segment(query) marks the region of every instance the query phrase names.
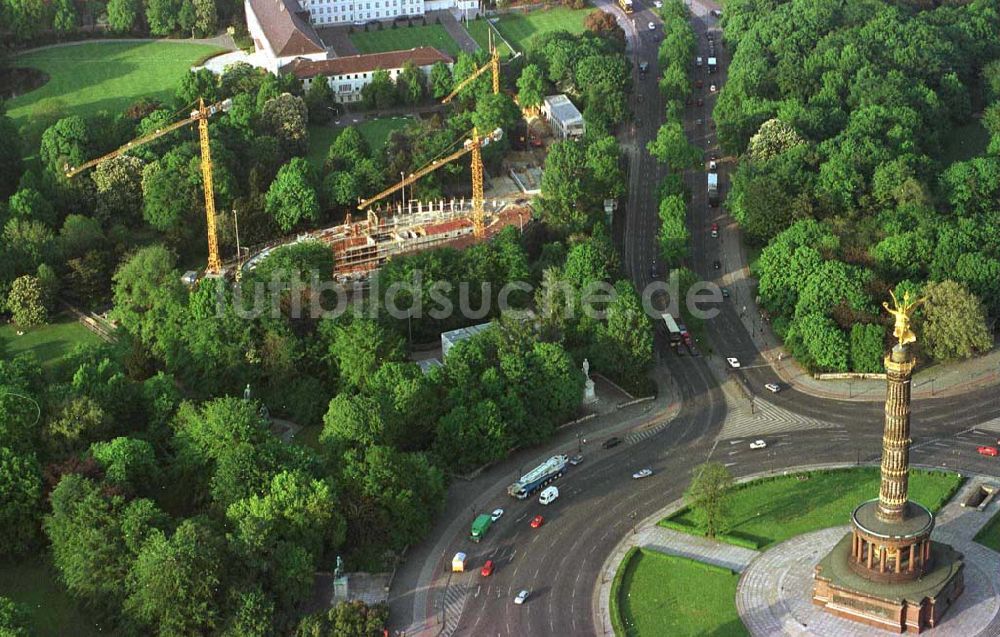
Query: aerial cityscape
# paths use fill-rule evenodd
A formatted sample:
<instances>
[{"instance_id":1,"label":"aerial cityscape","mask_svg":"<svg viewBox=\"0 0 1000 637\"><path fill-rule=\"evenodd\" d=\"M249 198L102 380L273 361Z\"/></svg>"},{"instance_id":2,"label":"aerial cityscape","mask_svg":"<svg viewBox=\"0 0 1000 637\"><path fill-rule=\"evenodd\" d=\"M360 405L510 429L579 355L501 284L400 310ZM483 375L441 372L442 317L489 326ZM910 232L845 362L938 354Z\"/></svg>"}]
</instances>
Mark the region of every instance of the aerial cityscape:
<instances>
[{"instance_id":1,"label":"aerial cityscape","mask_svg":"<svg viewBox=\"0 0 1000 637\"><path fill-rule=\"evenodd\" d=\"M0 636L443 637L739 637L1000 636L1000 3L987 0L0 0Z\"/></svg>"}]
</instances>

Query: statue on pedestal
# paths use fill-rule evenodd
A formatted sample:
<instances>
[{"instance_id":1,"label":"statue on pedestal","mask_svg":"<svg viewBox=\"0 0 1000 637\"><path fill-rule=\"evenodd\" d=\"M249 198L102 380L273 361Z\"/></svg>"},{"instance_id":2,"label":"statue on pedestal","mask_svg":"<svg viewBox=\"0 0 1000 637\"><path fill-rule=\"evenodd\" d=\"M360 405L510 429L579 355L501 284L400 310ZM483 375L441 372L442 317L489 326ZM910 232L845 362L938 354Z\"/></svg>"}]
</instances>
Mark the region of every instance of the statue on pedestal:
<instances>
[{"instance_id":1,"label":"statue on pedestal","mask_svg":"<svg viewBox=\"0 0 1000 637\"><path fill-rule=\"evenodd\" d=\"M589 361L585 358L583 362L582 369L585 376L585 383L583 401L586 405L597 401L594 382L589 375L590 366Z\"/></svg>"}]
</instances>

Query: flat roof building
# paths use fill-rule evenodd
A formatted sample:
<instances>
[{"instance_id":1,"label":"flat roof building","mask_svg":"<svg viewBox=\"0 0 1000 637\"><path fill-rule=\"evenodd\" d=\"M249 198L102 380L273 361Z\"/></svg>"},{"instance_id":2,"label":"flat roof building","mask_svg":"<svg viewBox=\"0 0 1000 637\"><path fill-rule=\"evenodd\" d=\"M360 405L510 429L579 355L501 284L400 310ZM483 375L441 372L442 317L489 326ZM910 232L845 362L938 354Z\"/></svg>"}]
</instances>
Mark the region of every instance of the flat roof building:
<instances>
[{"instance_id":1,"label":"flat roof building","mask_svg":"<svg viewBox=\"0 0 1000 637\"><path fill-rule=\"evenodd\" d=\"M562 94L545 96L542 107L542 112L552 125L553 131L563 139L581 137L585 132L585 124L582 114L566 95Z\"/></svg>"}]
</instances>

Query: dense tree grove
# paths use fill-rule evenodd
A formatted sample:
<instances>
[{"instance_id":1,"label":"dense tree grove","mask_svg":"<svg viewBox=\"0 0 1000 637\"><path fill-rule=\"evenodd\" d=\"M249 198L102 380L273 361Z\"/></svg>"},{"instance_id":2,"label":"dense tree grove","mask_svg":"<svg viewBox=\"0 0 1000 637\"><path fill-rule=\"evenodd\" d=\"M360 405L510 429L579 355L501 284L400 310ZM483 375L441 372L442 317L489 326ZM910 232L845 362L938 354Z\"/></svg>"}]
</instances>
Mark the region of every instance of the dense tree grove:
<instances>
[{"instance_id":1,"label":"dense tree grove","mask_svg":"<svg viewBox=\"0 0 1000 637\"><path fill-rule=\"evenodd\" d=\"M301 617L318 571L330 571L341 554L351 569L378 569L427 534L442 510L450 477L504 458L513 448L541 444L579 411L584 383L581 363L639 393L651 391L652 326L631 283L624 279L603 213L603 201L624 196L624 174L614 128L624 120L630 70L611 25L594 17L591 33L540 37L522 74L504 80L524 92L520 104L506 91L494 96L486 75L459 96L454 109L413 122L376 148L351 126L334 139L321 166L305 158L309 123L323 123L333 102L325 84L302 90L297 81L236 64L219 77L202 71L189 73L165 102L142 99L120 113L59 119L43 133L36 160L25 164L17 135L0 152L0 309L24 330L45 321L59 299L108 312L118 327L113 341L80 346L43 369L30 354L0 359L0 556L6 559L38 554L50 558L63 588L107 626L124 634L377 635L387 620L385 605L342 604L322 613ZM476 130L513 132L523 120L520 106L535 106L558 84L584 108L590 132L581 140L551 144L538 218L464 249L429 250L392 258L370 281L375 291L345 311L334 285L334 254L324 242L300 240L273 249L235 282L205 278L190 286L180 280L185 269L204 260L205 211L196 131L184 127L70 180L64 170L168 124L197 97L234 103L210 121L218 233L224 258L234 254L236 213L242 246L338 222L363 198L453 150ZM148 27L153 34L204 34L235 11L200 0L162 0L138 4L113 0L107 8L109 28L121 33ZM415 67L365 94L377 104L411 104L446 93L484 61L464 54L453 72L437 65L428 81ZM490 328L453 348L441 365L425 373L407 358L413 345L437 342L442 331L486 322ZM469 193L469 162L455 162L413 185L406 194L422 200ZM24 634L23 610L0 597L0 633ZM72 2L44 6L57 29L72 28ZM509 139L485 148L486 170L497 172ZM3 13L3 20L36 20L29 2L23 14ZM17 37L34 37L37 27L20 25ZM0 133L12 127L0 115Z\"/></svg>"},{"instance_id":2,"label":"dense tree grove","mask_svg":"<svg viewBox=\"0 0 1000 637\"><path fill-rule=\"evenodd\" d=\"M876 370L879 340L891 332L879 304L890 288L925 287L938 295L922 309L926 320L920 337L926 352L939 359L961 358L990 347L984 318L1000 312L1000 247L993 233L1000 210L997 112L994 69L1000 50L1000 14L991 2L908 4L874 1L817 8L816 3L737 0L727 3L723 24L726 44L734 55L714 113L723 151L741 156L726 202L748 240L764 248L757 266L761 300L790 349L815 370ZM976 156L975 143L959 149L952 140L969 136L992 137L984 154ZM946 325L963 306L964 341ZM981 95L976 88L982 77L988 89Z\"/></svg>"}]
</instances>

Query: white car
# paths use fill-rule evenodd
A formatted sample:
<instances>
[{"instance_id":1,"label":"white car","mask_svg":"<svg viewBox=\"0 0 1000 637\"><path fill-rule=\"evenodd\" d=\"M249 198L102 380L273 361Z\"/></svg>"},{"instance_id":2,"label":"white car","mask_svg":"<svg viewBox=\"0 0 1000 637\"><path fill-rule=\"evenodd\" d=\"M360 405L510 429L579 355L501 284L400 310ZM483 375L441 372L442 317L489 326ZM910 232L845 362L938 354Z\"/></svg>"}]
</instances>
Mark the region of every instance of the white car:
<instances>
[{"instance_id":1,"label":"white car","mask_svg":"<svg viewBox=\"0 0 1000 637\"><path fill-rule=\"evenodd\" d=\"M730 367L735 369L736 368L740 368L740 363L738 359L734 357L728 357L726 360Z\"/></svg>"},{"instance_id":2,"label":"white car","mask_svg":"<svg viewBox=\"0 0 1000 637\"><path fill-rule=\"evenodd\" d=\"M502 517L504 513L504 509L500 508L496 508L498 509L493 510L491 514L491 518L492 522L496 522L498 520Z\"/></svg>"},{"instance_id":3,"label":"white car","mask_svg":"<svg viewBox=\"0 0 1000 637\"><path fill-rule=\"evenodd\" d=\"M773 393L778 393L780 390L780 386L774 383L767 383L769 384L765 384L765 389Z\"/></svg>"},{"instance_id":4,"label":"white car","mask_svg":"<svg viewBox=\"0 0 1000 637\"><path fill-rule=\"evenodd\" d=\"M717 161L715 160L710 160L709 165L709 172L716 172L717 170Z\"/></svg>"},{"instance_id":5,"label":"white car","mask_svg":"<svg viewBox=\"0 0 1000 637\"><path fill-rule=\"evenodd\" d=\"M653 4L655 8L659 8L658 9L663 7L663 4L661 0L654 0Z\"/></svg>"},{"instance_id":6,"label":"white car","mask_svg":"<svg viewBox=\"0 0 1000 637\"><path fill-rule=\"evenodd\" d=\"M766 448L766 442L763 440L756 440L750 444L750 449L761 449Z\"/></svg>"},{"instance_id":7,"label":"white car","mask_svg":"<svg viewBox=\"0 0 1000 637\"><path fill-rule=\"evenodd\" d=\"M640 479L648 477L653 474L652 470L648 468L639 471L631 475L633 479Z\"/></svg>"},{"instance_id":8,"label":"white car","mask_svg":"<svg viewBox=\"0 0 1000 637\"><path fill-rule=\"evenodd\" d=\"M655 30L656 27L654 22L650 21L648 24L648 29L651 30Z\"/></svg>"},{"instance_id":9,"label":"white car","mask_svg":"<svg viewBox=\"0 0 1000 637\"><path fill-rule=\"evenodd\" d=\"M714 92L713 93L717 91L717 85L713 83L713 84L710 85L710 92Z\"/></svg>"},{"instance_id":10,"label":"white car","mask_svg":"<svg viewBox=\"0 0 1000 637\"><path fill-rule=\"evenodd\" d=\"M704 59L700 56L697 56L695 62L697 67L698 67L702 66L703 60Z\"/></svg>"},{"instance_id":11,"label":"white car","mask_svg":"<svg viewBox=\"0 0 1000 637\"><path fill-rule=\"evenodd\" d=\"M529 595L529 590L521 590L514 599L514 603L519 605L524 604Z\"/></svg>"}]
</instances>

